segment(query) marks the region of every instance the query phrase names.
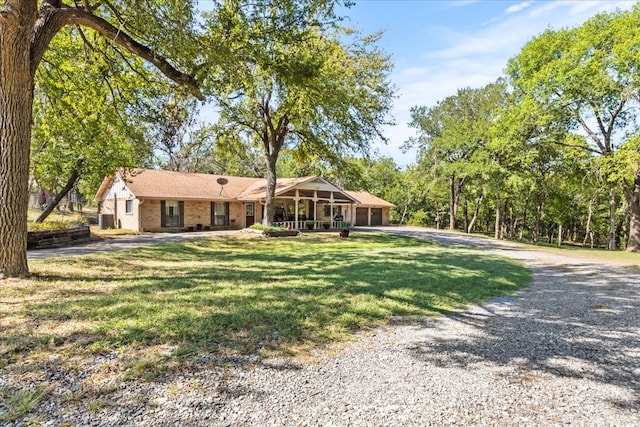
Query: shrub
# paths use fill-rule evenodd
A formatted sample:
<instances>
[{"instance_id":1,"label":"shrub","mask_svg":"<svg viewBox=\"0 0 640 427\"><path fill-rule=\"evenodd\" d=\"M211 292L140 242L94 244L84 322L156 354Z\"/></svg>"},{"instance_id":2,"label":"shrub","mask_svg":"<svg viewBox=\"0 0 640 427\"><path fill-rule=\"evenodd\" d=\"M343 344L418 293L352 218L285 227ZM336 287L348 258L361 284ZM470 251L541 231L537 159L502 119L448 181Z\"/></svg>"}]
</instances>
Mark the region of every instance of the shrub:
<instances>
[{"instance_id":1,"label":"shrub","mask_svg":"<svg viewBox=\"0 0 640 427\"><path fill-rule=\"evenodd\" d=\"M284 227L266 226L265 225L256 223L252 225L248 228L255 230L266 231L281 231L286 230Z\"/></svg>"},{"instance_id":2,"label":"shrub","mask_svg":"<svg viewBox=\"0 0 640 427\"><path fill-rule=\"evenodd\" d=\"M428 225L430 217L424 210L419 210L415 212L414 212L408 220L407 223L408 225L417 226L421 226Z\"/></svg>"}]
</instances>

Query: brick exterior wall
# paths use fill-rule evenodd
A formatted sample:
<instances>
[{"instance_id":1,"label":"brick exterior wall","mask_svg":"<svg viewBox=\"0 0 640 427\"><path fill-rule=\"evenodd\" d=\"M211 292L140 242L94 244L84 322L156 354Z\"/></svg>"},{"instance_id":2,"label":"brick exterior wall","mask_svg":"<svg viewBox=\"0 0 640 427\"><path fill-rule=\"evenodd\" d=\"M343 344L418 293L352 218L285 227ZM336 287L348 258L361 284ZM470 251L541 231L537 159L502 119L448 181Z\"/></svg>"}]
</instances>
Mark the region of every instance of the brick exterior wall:
<instances>
[{"instance_id":1,"label":"brick exterior wall","mask_svg":"<svg viewBox=\"0 0 640 427\"><path fill-rule=\"evenodd\" d=\"M161 223L160 208L161 210L160 200L144 200L140 207L139 211L140 219L141 231L161 231L165 230L161 227Z\"/></svg>"},{"instance_id":2,"label":"brick exterior wall","mask_svg":"<svg viewBox=\"0 0 640 427\"><path fill-rule=\"evenodd\" d=\"M161 227L160 200L143 200L133 199L133 213L126 214L126 199L117 199L117 206L114 206L114 199L104 200L100 213L114 215L114 227L139 231L159 232L171 230L179 230L183 227ZM211 223L211 210L210 201L185 201L184 206L184 228L191 227L197 228L197 224L215 229L225 228L230 229L241 229L246 226L245 207L245 202L229 202L229 227L214 227ZM346 205L342 207L345 220L355 224L355 209L357 205L353 205L352 212L348 212L349 207ZM255 223L261 223L263 206L255 201ZM331 220L331 217L324 217L324 204L318 202L318 210L317 221ZM382 225L388 225L390 220L390 208L382 208Z\"/></svg>"},{"instance_id":3,"label":"brick exterior wall","mask_svg":"<svg viewBox=\"0 0 640 427\"><path fill-rule=\"evenodd\" d=\"M203 227L207 226L212 229L219 228L240 229L244 227L245 219L245 212L244 203L240 202L229 202L229 227L214 227L211 222L211 201L184 201L184 227L197 227L197 224L202 224ZM144 200L140 207L140 223L143 231L150 231L154 232L172 230L170 229L178 230L182 227L161 227L160 200Z\"/></svg>"},{"instance_id":4,"label":"brick exterior wall","mask_svg":"<svg viewBox=\"0 0 640 427\"><path fill-rule=\"evenodd\" d=\"M235 229L241 229L245 227L245 207L243 202L229 202L229 208L230 228Z\"/></svg>"}]
</instances>

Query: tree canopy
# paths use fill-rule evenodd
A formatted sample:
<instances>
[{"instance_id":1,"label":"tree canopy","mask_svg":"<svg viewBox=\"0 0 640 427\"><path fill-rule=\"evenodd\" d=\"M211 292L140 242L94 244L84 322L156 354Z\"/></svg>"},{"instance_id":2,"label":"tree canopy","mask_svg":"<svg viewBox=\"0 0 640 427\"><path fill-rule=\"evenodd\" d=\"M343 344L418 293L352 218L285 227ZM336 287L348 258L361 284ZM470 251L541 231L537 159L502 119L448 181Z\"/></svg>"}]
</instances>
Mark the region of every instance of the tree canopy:
<instances>
[{"instance_id":1,"label":"tree canopy","mask_svg":"<svg viewBox=\"0 0 640 427\"><path fill-rule=\"evenodd\" d=\"M548 30L525 45L520 53L509 62L507 71L522 103L547 112L545 120L580 131L587 136L588 145L582 147L605 158L601 164L611 166L610 159L620 147L627 143L628 136L637 134L639 130L636 115L638 104L638 72L640 41L640 6L636 5L632 10L598 14L580 26L572 29ZM617 193L613 171L621 169L619 164L611 168L600 168L604 181L609 183L609 224L608 249L617 248L616 235L617 221L616 217ZM640 241L630 241L627 246L632 250L640 250ZM632 218L631 227L640 229L640 223ZM627 196L627 204L635 211L635 205Z\"/></svg>"},{"instance_id":2,"label":"tree canopy","mask_svg":"<svg viewBox=\"0 0 640 427\"><path fill-rule=\"evenodd\" d=\"M251 10L239 12L237 1L225 1L220 8L209 15L207 23L211 46L225 46L220 55L224 58L208 83L220 102L220 128L222 135L237 144L251 149L257 147L264 155L268 181L265 223L273 221L275 187L278 156L284 148L295 158L310 158L335 159L347 152L364 152L374 140L385 140L379 129L390 121L387 116L393 96L393 89L388 80L391 64L390 59L375 46L381 34L361 36L353 30L339 26L324 9L310 8L294 2L284 2L270 8L258 2Z\"/></svg>"},{"instance_id":3,"label":"tree canopy","mask_svg":"<svg viewBox=\"0 0 640 427\"><path fill-rule=\"evenodd\" d=\"M158 0L145 2L144 7L134 0L118 0L107 2L96 2L89 0L68 4L61 0L6 0L0 8L0 246L4 248L0 255L0 276L28 275L26 256L26 214L28 193L32 114L35 89L36 73L53 40L64 28L74 26L85 43L101 44L90 35L86 37L83 31L90 30L106 40L106 44L123 63L141 77L153 68L198 98L204 99L204 89L213 87L205 83L210 76L219 76L217 67L235 57L234 49L243 44L225 39L226 28L217 28L223 33L206 36L195 0L180 1ZM256 2L230 2L215 6L238 16L253 16L255 34L267 34L259 29L260 18L266 18L271 11L288 11L279 27L270 27L284 34L282 30L309 17L318 17L323 25L335 19L334 8L338 0L263 0ZM107 123L116 116L102 122L95 120L72 136L95 137L97 129L106 130ZM65 107L61 104L46 103L47 110L36 108L40 123L49 122L46 117L53 117L55 109ZM45 144L51 149L59 145L45 128L34 140L34 144ZM93 61L94 77L109 81L108 70L102 68ZM81 118L101 112L89 103L84 103ZM55 90L55 83L38 92L40 102L47 98L46 92ZM80 82L79 76L61 75L62 82ZM116 102L108 95L95 93L96 99L106 99L107 103ZM43 164L45 156L44 150L39 153ZM66 109L64 114L73 115L72 109ZM93 135L80 135L91 131ZM54 126L62 128L61 122ZM237 18L230 17L230 23Z\"/></svg>"},{"instance_id":4,"label":"tree canopy","mask_svg":"<svg viewBox=\"0 0 640 427\"><path fill-rule=\"evenodd\" d=\"M640 5L630 10L598 14L577 28L549 29L531 40L507 65L506 83L498 100L485 109L479 98L470 95L486 92L488 88L464 89L432 106L417 106L412 109L412 124L418 135L406 144L419 148L418 164L407 173L418 170L427 197L409 211L409 217L420 223L430 223L435 216L437 226L441 226L443 213L448 213L450 228L462 226L466 229L476 218L481 230L488 233L492 223L496 237L528 238L533 241L558 239L605 246L611 249L626 246L628 250L640 250L640 176L637 164L638 111L639 93L638 66L640 59Z\"/></svg>"}]
</instances>

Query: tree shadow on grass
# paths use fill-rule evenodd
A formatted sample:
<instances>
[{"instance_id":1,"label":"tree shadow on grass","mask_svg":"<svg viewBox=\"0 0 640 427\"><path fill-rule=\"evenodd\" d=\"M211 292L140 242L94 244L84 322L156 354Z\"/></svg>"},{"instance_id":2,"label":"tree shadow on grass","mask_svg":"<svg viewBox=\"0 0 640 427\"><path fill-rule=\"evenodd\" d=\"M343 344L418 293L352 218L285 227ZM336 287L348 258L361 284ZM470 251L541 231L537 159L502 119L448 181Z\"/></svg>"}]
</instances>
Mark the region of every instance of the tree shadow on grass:
<instances>
[{"instance_id":1,"label":"tree shadow on grass","mask_svg":"<svg viewBox=\"0 0 640 427\"><path fill-rule=\"evenodd\" d=\"M588 379L605 384L618 386L631 392L633 399L609 402L624 410L640 411L640 380L637 373L640 362L640 290L638 286L636 269L613 268L592 264L579 264L562 267L534 266L534 283L524 298L514 300L505 311L498 308L489 314L471 313L454 317L454 321L463 322L480 333L470 333L463 339L443 336L417 344L414 356L423 361L445 367L460 367L473 371L476 363L487 362L500 366L518 367L530 371L539 371L566 378Z\"/></svg>"},{"instance_id":2,"label":"tree shadow on grass","mask_svg":"<svg viewBox=\"0 0 640 427\"><path fill-rule=\"evenodd\" d=\"M76 266L67 274L49 270L35 274L36 285L43 288L70 280L79 285L48 290L44 297L24 304L22 315L34 334L18 330L2 332L0 362L7 367L38 354L85 353L108 364L112 355L128 360L123 366L125 379L170 383L182 375L196 375L204 367L244 366L264 363L258 355L265 350L285 355L295 346L311 348L347 338L351 332L383 323L393 316L420 316L440 314L499 295L510 294L527 281L528 272L522 267L502 258L481 256L475 252L437 248L420 240L368 234L349 240L335 240L308 250L309 243L299 239L293 249L282 243L268 243L272 251L261 251L265 244L246 243L232 239L187 242L63 261ZM73 371L62 357L49 358L46 362L24 362L19 370L36 372ZM280 363L274 369L299 369L295 363ZM165 349L159 354L135 353L141 349ZM166 268L152 267L158 263L166 263ZM369 245L364 252L358 246L364 243ZM52 325L49 332L42 325ZM227 394L239 391L223 390Z\"/></svg>"},{"instance_id":3,"label":"tree shadow on grass","mask_svg":"<svg viewBox=\"0 0 640 427\"><path fill-rule=\"evenodd\" d=\"M212 252L209 246L194 242L171 245L170 257L184 261L203 262L202 268L197 264L182 271L144 269L139 260L167 258L167 247L149 247L107 258L83 259L84 274L73 273L73 282L89 284L88 288L62 290L63 296L53 301L30 305L27 316L33 319L70 320L95 323L95 339L106 346L164 342L177 345L202 346L208 350L213 342L254 352L275 330L280 344L324 342L332 339L327 328L354 329L383 321L391 316L435 314L516 290L519 283L526 281L526 272L512 263L496 257L480 258L474 252L418 250L429 246L416 239L405 239L384 235L367 235L365 240L382 246L366 253L338 246L314 253L294 251L275 253L225 251L225 247L244 244L233 239L220 240L220 247ZM66 276L48 273L37 276L45 287L47 282L65 280ZM101 273L116 266L123 272L123 278ZM103 290L103 283L115 283L112 289ZM358 240L349 242L356 249Z\"/></svg>"}]
</instances>

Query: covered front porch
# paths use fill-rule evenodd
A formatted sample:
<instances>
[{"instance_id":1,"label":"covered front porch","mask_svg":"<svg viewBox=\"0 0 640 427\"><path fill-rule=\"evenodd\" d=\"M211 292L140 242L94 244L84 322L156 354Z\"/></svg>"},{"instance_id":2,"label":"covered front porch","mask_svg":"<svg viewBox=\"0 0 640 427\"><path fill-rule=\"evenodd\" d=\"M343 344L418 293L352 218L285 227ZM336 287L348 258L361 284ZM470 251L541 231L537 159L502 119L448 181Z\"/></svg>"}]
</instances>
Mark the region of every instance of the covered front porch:
<instances>
[{"instance_id":1,"label":"covered front porch","mask_svg":"<svg viewBox=\"0 0 640 427\"><path fill-rule=\"evenodd\" d=\"M275 204L274 225L297 230L304 230L343 229L351 226L355 217L355 207L359 202L350 195L319 177L282 179L277 180ZM264 197L259 198L260 203L264 203L266 188L254 188L242 198L253 197L259 194Z\"/></svg>"},{"instance_id":2,"label":"covered front porch","mask_svg":"<svg viewBox=\"0 0 640 427\"><path fill-rule=\"evenodd\" d=\"M305 229L310 230L333 229L343 229L351 227L351 223L347 221L341 221L333 220L329 221L309 220L295 220L291 221L278 221L273 223L274 226L279 227L296 230L301 230Z\"/></svg>"}]
</instances>

